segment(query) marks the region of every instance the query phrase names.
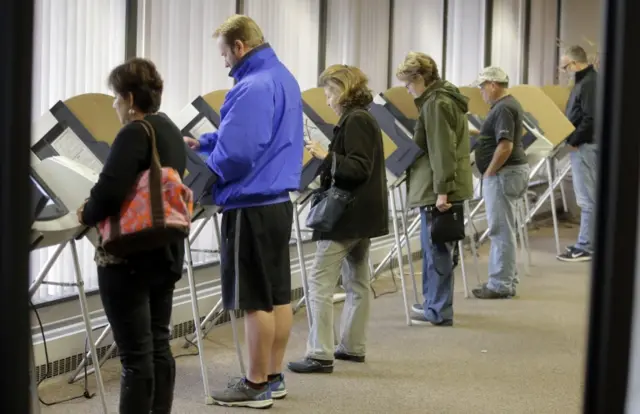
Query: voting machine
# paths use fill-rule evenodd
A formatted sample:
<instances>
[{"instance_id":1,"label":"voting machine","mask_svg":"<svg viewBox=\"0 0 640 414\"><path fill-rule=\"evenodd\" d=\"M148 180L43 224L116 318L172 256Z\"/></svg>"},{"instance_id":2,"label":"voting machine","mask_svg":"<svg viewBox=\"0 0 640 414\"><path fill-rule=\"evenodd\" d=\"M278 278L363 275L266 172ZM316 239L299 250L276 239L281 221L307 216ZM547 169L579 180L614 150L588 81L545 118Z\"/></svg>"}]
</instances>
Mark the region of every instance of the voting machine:
<instances>
[{"instance_id":1,"label":"voting machine","mask_svg":"<svg viewBox=\"0 0 640 414\"><path fill-rule=\"evenodd\" d=\"M46 113L39 120L34 126L31 145L31 150L37 159L43 160L49 157L59 155L77 162L99 173L110 151L110 147L122 126L113 107L113 97L105 94L92 93L75 96L65 101L59 101ZM194 194L194 199L203 201L212 198L205 195L212 189L208 184L212 182L214 175L209 170L202 159L191 150L187 148L188 159L187 168L183 182L190 187Z\"/></svg>"}]
</instances>

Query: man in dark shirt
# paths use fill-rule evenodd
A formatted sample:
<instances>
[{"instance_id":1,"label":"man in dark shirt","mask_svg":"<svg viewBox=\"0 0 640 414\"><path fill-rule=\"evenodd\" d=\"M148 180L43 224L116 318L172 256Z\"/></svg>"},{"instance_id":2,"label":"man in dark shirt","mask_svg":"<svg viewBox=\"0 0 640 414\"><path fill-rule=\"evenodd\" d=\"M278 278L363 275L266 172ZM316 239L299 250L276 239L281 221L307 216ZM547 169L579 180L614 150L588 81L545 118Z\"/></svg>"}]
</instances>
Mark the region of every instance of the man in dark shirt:
<instances>
[{"instance_id":1,"label":"man in dark shirt","mask_svg":"<svg viewBox=\"0 0 640 414\"><path fill-rule=\"evenodd\" d=\"M593 235L596 182L596 172L598 157L598 148L594 140L594 119L597 79L597 73L593 66L589 64L586 52L579 46L572 46L567 49L561 58L560 69L572 75L575 80L575 84L570 95L566 109L566 115L576 129L567 137L566 142L571 151L570 155L572 171L573 185L577 203L581 210L581 219L579 235L575 245L567 247L565 252L558 256L559 260L570 262L590 261L593 250Z\"/></svg>"},{"instance_id":2,"label":"man in dark shirt","mask_svg":"<svg viewBox=\"0 0 640 414\"><path fill-rule=\"evenodd\" d=\"M487 67L481 73L477 82L484 100L492 106L480 130L475 151L475 160L478 169L483 176L482 184L491 245L489 259L489 278L488 282L473 290L473 295L480 299L510 298L515 295L515 286L517 282L516 249L516 227L515 212L516 204L525 194L529 179L529 168L522 142L524 113L520 103L507 92L509 81L508 75L499 67Z\"/></svg>"}]
</instances>

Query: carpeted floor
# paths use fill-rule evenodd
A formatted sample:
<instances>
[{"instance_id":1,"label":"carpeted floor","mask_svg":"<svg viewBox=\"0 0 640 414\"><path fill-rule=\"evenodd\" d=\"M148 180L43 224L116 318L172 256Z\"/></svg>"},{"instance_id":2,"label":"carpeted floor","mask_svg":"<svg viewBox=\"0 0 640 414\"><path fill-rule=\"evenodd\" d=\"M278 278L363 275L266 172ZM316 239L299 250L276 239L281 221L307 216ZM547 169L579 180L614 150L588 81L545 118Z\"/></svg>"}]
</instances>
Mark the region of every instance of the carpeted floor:
<instances>
[{"instance_id":1,"label":"carpeted floor","mask_svg":"<svg viewBox=\"0 0 640 414\"><path fill-rule=\"evenodd\" d=\"M555 260L552 230L547 228L530 232L533 254L533 265L530 276L522 276L517 297L511 300L485 301L464 298L460 271L456 281L455 324L453 328L406 326L400 293L385 295L374 301L366 364L337 363L334 374L306 376L287 374L289 396L271 409L281 413L389 413L416 412L439 414L570 414L580 412L588 306L589 264L566 264ZM197 356L178 358L178 378L173 412L177 414L206 413L241 413L255 411L204 405L203 389ZM209 335L206 349L211 387L225 386L229 376L238 374L230 326L214 329ZM81 394L81 385L68 385L62 378L41 384L40 395L47 402ZM303 356L307 332L306 316L303 310L297 314L287 355L288 360ZM98 397L91 400L79 400L43 408L43 414L74 413L101 413ZM117 414L119 363L114 359L103 368L111 412ZM394 289L390 277L384 277L373 285L378 293ZM574 241L577 229L561 229L562 246ZM468 257L469 281L473 287L477 283L472 261ZM486 275L486 244L481 251L480 269ZM178 341L174 353L178 355L186 352Z\"/></svg>"}]
</instances>

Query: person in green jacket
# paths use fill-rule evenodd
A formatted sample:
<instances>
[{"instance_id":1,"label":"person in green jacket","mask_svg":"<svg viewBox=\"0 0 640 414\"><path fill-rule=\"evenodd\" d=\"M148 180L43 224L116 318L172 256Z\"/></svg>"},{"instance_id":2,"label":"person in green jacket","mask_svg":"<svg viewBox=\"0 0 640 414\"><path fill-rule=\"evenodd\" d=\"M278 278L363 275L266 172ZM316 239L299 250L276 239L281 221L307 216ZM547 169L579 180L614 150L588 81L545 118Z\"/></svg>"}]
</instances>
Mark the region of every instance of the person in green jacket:
<instances>
[{"instance_id":1,"label":"person in green jacket","mask_svg":"<svg viewBox=\"0 0 640 414\"><path fill-rule=\"evenodd\" d=\"M435 208L441 211L451 208L453 203L461 203L473 197L473 183L470 159L470 142L467 116L468 98L461 94L456 86L440 78L437 65L431 57L423 53L410 52L397 70L396 75L414 98L419 114L414 133L413 139L424 152L414 163L407 173L407 203L409 208L419 208L421 216L421 241L423 257L423 303L412 306L412 319L415 324L426 323L441 326L453 326L453 294L454 276L453 251L456 243L433 243L430 234L430 209Z\"/></svg>"}]
</instances>

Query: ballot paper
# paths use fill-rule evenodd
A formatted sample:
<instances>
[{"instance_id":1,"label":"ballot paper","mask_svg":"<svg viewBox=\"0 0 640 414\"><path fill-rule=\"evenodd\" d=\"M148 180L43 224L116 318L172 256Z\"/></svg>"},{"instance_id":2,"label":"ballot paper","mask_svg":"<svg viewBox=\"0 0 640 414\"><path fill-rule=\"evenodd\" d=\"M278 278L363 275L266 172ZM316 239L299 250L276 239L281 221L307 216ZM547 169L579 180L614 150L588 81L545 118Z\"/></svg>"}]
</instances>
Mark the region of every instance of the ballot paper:
<instances>
[{"instance_id":1,"label":"ballot paper","mask_svg":"<svg viewBox=\"0 0 640 414\"><path fill-rule=\"evenodd\" d=\"M101 172L103 166L101 162L93 153L85 143L69 128L66 128L51 144L51 145L57 154L77 162L89 168L97 173Z\"/></svg>"},{"instance_id":2,"label":"ballot paper","mask_svg":"<svg viewBox=\"0 0 640 414\"><path fill-rule=\"evenodd\" d=\"M327 151L331 141L329 139L318 127L307 115L303 113L304 129L303 127L304 140L307 141L311 140L317 142Z\"/></svg>"},{"instance_id":3,"label":"ballot paper","mask_svg":"<svg viewBox=\"0 0 640 414\"><path fill-rule=\"evenodd\" d=\"M214 132L218 129L204 116L200 121L193 126L189 131L193 137L197 139L204 134Z\"/></svg>"}]
</instances>

